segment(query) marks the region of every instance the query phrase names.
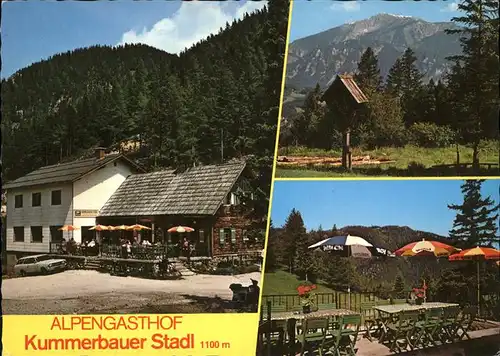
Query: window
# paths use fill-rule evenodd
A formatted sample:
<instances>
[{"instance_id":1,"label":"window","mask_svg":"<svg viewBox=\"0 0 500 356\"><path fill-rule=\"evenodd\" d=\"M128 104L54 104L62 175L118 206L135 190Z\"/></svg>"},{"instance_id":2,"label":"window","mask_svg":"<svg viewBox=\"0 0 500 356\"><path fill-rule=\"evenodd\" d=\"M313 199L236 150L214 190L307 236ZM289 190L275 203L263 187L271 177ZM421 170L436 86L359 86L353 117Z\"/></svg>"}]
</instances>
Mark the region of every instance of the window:
<instances>
[{"instance_id":1,"label":"window","mask_svg":"<svg viewBox=\"0 0 500 356\"><path fill-rule=\"evenodd\" d=\"M24 242L24 227L22 226L20 227L15 227L13 228L14 238L14 242Z\"/></svg>"},{"instance_id":2,"label":"window","mask_svg":"<svg viewBox=\"0 0 500 356\"><path fill-rule=\"evenodd\" d=\"M225 229L220 229L219 232L219 241L221 246L225 245Z\"/></svg>"},{"instance_id":3,"label":"window","mask_svg":"<svg viewBox=\"0 0 500 356\"><path fill-rule=\"evenodd\" d=\"M22 208L23 206L23 195L21 194L15 196L15 208Z\"/></svg>"},{"instance_id":4,"label":"window","mask_svg":"<svg viewBox=\"0 0 500 356\"><path fill-rule=\"evenodd\" d=\"M205 234L204 230L199 230L199 242L201 243L205 243Z\"/></svg>"},{"instance_id":5,"label":"window","mask_svg":"<svg viewBox=\"0 0 500 356\"><path fill-rule=\"evenodd\" d=\"M62 242L63 238L63 231L59 230L62 226L50 226L50 242Z\"/></svg>"},{"instance_id":6,"label":"window","mask_svg":"<svg viewBox=\"0 0 500 356\"><path fill-rule=\"evenodd\" d=\"M31 264L35 262L35 259L33 258L26 258L22 259L19 259L16 264L20 265Z\"/></svg>"},{"instance_id":7,"label":"window","mask_svg":"<svg viewBox=\"0 0 500 356\"><path fill-rule=\"evenodd\" d=\"M234 193L230 192L232 193L228 193L224 200L224 205L237 205L239 204L239 200L238 196Z\"/></svg>"},{"instance_id":8,"label":"window","mask_svg":"<svg viewBox=\"0 0 500 356\"><path fill-rule=\"evenodd\" d=\"M40 226L31 226L31 242L34 243L42 243L43 241L42 227Z\"/></svg>"},{"instance_id":9,"label":"window","mask_svg":"<svg viewBox=\"0 0 500 356\"><path fill-rule=\"evenodd\" d=\"M233 229L230 229L231 238L231 242L232 244L236 244L236 229L232 228Z\"/></svg>"},{"instance_id":10,"label":"window","mask_svg":"<svg viewBox=\"0 0 500 356\"><path fill-rule=\"evenodd\" d=\"M61 205L61 198L62 194L61 190L56 190L51 192L51 205Z\"/></svg>"},{"instance_id":11,"label":"window","mask_svg":"<svg viewBox=\"0 0 500 356\"><path fill-rule=\"evenodd\" d=\"M249 241L248 234L247 230L243 229L242 232L242 239L244 243L245 241L245 243Z\"/></svg>"},{"instance_id":12,"label":"window","mask_svg":"<svg viewBox=\"0 0 500 356\"><path fill-rule=\"evenodd\" d=\"M32 193L32 205L33 207L37 207L41 206L41 193L39 192L37 193Z\"/></svg>"}]
</instances>

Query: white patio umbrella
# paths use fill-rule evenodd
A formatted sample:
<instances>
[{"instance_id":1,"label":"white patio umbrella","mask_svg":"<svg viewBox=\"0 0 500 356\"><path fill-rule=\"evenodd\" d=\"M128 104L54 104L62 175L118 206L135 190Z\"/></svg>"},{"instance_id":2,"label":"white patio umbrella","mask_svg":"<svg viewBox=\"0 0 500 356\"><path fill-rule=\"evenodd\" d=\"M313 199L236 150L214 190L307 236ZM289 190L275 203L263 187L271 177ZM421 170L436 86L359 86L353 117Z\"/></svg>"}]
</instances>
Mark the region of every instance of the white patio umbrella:
<instances>
[{"instance_id":1,"label":"white patio umbrella","mask_svg":"<svg viewBox=\"0 0 500 356\"><path fill-rule=\"evenodd\" d=\"M345 257L364 258L368 259L374 257L394 257L394 254L387 249L374 246L363 238L361 237L349 235L335 236L327 238L308 247L310 249L319 249L326 252L333 253L338 256ZM350 285L348 285L348 306L350 309Z\"/></svg>"}]
</instances>

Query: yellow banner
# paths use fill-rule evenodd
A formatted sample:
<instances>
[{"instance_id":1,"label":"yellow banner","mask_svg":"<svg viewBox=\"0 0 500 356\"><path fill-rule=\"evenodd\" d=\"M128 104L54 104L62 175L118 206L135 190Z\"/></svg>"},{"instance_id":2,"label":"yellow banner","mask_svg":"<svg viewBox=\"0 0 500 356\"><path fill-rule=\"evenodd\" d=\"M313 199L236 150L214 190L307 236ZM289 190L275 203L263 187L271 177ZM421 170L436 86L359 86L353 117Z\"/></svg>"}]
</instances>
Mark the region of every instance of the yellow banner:
<instances>
[{"instance_id":1,"label":"yellow banner","mask_svg":"<svg viewBox=\"0 0 500 356\"><path fill-rule=\"evenodd\" d=\"M222 314L122 315L77 315L55 316L17 316L8 315L3 317L3 356L59 355L63 356L120 355L142 355L146 356L163 355L178 356L189 355L196 356L255 355L258 321L258 314Z\"/></svg>"}]
</instances>

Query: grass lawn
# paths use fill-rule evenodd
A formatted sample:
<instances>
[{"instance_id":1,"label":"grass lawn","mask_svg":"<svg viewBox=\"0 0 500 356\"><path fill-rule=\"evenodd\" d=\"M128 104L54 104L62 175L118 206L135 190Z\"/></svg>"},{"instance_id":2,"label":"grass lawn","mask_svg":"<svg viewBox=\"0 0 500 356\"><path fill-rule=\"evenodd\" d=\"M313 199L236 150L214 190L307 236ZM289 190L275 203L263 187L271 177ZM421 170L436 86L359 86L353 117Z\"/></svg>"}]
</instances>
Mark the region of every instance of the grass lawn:
<instances>
[{"instance_id":1,"label":"grass lawn","mask_svg":"<svg viewBox=\"0 0 500 356\"><path fill-rule=\"evenodd\" d=\"M263 295L262 302L264 307L269 299L274 304L298 305L300 302L296 288L306 281L298 279L295 275L282 270L278 270L274 272L264 274L263 289ZM318 303L331 303L336 298L337 302L337 308L347 308L350 304L350 309L359 311L361 302L368 298L368 294L351 293L351 301L349 305L348 300L348 293L336 291L322 284L320 280L315 286L317 286L316 294L329 294L336 295L336 297L331 296L325 298L318 295ZM270 295L277 296L283 295L281 296L287 295L287 297L265 297Z\"/></svg>"},{"instance_id":2,"label":"grass lawn","mask_svg":"<svg viewBox=\"0 0 500 356\"><path fill-rule=\"evenodd\" d=\"M272 273L264 273L263 290L263 294L266 295L273 294L271 295L293 294L297 294L297 287L301 284L305 283L305 280L300 280L294 275L282 270L277 271ZM317 293L334 293L335 291L317 282Z\"/></svg>"},{"instance_id":3,"label":"grass lawn","mask_svg":"<svg viewBox=\"0 0 500 356\"><path fill-rule=\"evenodd\" d=\"M455 168L435 170L430 168L435 165L456 163L456 147L440 148L424 148L412 146L408 146L400 148L389 147L372 150L361 150L357 148L353 148L353 156L369 155L374 159L389 159L397 162L378 165L353 166L353 173L344 172L341 167L322 166L285 168L278 165L276 171L276 177L285 178L326 177L344 177L381 176L444 176L465 175L469 172L456 172ZM329 151L299 147L292 147L287 149L281 148L279 155L292 156L341 157L341 151L333 150ZM481 144L480 157L480 163L499 163L498 141L490 141ZM460 163L472 163L472 149L464 146L459 146ZM485 169L480 175L498 175L498 166L489 172Z\"/></svg>"}]
</instances>

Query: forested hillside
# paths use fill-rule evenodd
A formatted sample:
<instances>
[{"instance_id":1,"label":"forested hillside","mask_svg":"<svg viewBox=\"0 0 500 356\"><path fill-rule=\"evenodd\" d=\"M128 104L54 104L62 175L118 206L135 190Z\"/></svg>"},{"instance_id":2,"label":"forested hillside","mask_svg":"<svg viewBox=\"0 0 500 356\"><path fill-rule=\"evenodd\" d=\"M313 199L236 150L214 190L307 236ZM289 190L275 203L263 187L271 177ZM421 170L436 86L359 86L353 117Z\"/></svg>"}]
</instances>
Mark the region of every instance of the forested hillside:
<instances>
[{"instance_id":1,"label":"forested hillside","mask_svg":"<svg viewBox=\"0 0 500 356\"><path fill-rule=\"evenodd\" d=\"M270 183L270 162L274 149L288 15L288 0L269 1L268 7L225 26L217 35L213 35L177 56L143 45L129 45L117 47L96 46L59 54L21 70L2 82L3 180L12 180L42 166L81 157L96 146L113 147L123 140L140 142L140 150L133 157L148 168L174 167L221 162L222 154L224 159L252 155L256 156L261 167L267 168L263 175L263 186Z\"/></svg>"}]
</instances>

